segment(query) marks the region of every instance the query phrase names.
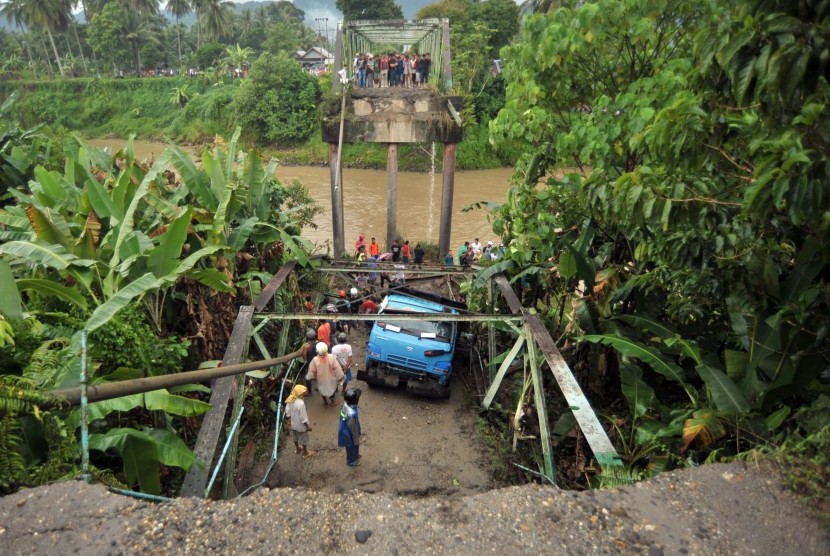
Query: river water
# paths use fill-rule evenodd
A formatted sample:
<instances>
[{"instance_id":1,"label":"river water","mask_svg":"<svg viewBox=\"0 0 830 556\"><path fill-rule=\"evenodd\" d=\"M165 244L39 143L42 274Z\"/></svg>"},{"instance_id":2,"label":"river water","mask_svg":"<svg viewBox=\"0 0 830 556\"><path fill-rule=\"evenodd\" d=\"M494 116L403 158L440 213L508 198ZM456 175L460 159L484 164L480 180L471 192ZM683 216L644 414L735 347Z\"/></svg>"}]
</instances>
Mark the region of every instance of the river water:
<instances>
[{"instance_id":1,"label":"river water","mask_svg":"<svg viewBox=\"0 0 830 556\"><path fill-rule=\"evenodd\" d=\"M464 212L463 208L478 202L505 202L512 169L456 172L453 205L451 244L455 250L464 241L473 241L477 236L484 243L489 240L498 243L485 208ZM344 201L346 248L350 248L359 233L365 233L367 240L373 236L383 245L386 233L386 172L381 170L346 169L344 171ZM423 240L437 243L439 234L442 176L440 171L433 176L428 173L398 172L398 208L397 221L399 233L413 243ZM307 228L302 232L304 237L321 245L332 240L330 173L327 167L279 166L276 172L279 179L285 182L296 179L303 183L324 211L314 219L318 229ZM134 149L139 159L159 156L166 146L161 142L134 141ZM89 142L97 147L123 148L125 141L118 139L97 139Z\"/></svg>"}]
</instances>

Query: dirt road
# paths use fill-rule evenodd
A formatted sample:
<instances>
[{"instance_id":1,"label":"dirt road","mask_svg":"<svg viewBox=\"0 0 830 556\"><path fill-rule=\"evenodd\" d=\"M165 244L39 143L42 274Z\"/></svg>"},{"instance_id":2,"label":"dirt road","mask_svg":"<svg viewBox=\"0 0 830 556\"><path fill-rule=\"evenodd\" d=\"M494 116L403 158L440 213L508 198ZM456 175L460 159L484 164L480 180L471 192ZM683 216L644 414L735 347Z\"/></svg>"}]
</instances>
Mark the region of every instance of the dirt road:
<instances>
[{"instance_id":1,"label":"dirt road","mask_svg":"<svg viewBox=\"0 0 830 556\"><path fill-rule=\"evenodd\" d=\"M622 489L573 493L536 485L500 489L468 496L398 497L384 493L349 492L342 494L290 488L257 491L249 497L225 502L184 498L163 504L135 501L77 481L26 490L0 499L0 553L5 554L282 554L367 554L398 555L451 554L614 554L771 555L794 554L817 555L830 553L830 535L781 483L776 471L763 465L719 464L669 473Z\"/></svg>"},{"instance_id":2,"label":"dirt road","mask_svg":"<svg viewBox=\"0 0 830 556\"><path fill-rule=\"evenodd\" d=\"M354 381L362 391L359 407L364 437L361 447L361 466L347 467L344 450L337 447L338 407L325 408L320 396L315 392L307 398L306 404L313 430L310 434L310 449L316 454L307 460L296 454L287 433L282 440L278 464L273 472L271 486L307 487L330 492L343 492L355 489L367 492L385 492L404 495L451 494L470 494L492 488L486 455L475 434L475 412L460 381L453 382L450 400L433 400L392 389L372 387L361 381ZM367 334L362 326L348 338L354 350L353 373L364 365Z\"/></svg>"}]
</instances>

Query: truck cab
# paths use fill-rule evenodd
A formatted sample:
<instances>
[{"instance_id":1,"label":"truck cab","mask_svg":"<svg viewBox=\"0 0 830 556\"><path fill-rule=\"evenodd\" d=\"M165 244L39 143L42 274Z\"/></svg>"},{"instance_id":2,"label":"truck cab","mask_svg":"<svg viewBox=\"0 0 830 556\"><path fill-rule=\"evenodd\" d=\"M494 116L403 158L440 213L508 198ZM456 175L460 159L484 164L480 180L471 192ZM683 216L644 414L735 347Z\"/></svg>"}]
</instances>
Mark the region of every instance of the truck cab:
<instances>
[{"instance_id":1,"label":"truck cab","mask_svg":"<svg viewBox=\"0 0 830 556\"><path fill-rule=\"evenodd\" d=\"M381 303L378 317L373 326L368 340L365 370L359 371L358 378L372 385L395 387L405 386L407 391L436 398L448 398L453 356L455 352L458 329L456 322L441 321L440 314L458 314L456 309L437 302L400 294L389 294ZM435 313L435 320L396 320L396 316L418 313Z\"/></svg>"}]
</instances>

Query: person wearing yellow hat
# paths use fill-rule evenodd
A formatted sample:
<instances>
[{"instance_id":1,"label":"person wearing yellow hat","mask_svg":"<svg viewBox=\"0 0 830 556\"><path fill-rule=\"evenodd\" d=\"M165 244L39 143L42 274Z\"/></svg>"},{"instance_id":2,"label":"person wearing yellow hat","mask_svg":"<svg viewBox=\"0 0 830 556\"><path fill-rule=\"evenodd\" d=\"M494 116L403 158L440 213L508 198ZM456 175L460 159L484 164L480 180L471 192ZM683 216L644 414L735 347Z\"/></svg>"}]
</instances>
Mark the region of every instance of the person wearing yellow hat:
<instances>
[{"instance_id":1,"label":"person wearing yellow hat","mask_svg":"<svg viewBox=\"0 0 830 556\"><path fill-rule=\"evenodd\" d=\"M289 421L292 436L297 454L303 453L304 458L312 457L313 453L308 450L308 432L313 431L308 418L304 398L309 390L305 386L298 384L292 390L285 403L285 416Z\"/></svg>"}]
</instances>

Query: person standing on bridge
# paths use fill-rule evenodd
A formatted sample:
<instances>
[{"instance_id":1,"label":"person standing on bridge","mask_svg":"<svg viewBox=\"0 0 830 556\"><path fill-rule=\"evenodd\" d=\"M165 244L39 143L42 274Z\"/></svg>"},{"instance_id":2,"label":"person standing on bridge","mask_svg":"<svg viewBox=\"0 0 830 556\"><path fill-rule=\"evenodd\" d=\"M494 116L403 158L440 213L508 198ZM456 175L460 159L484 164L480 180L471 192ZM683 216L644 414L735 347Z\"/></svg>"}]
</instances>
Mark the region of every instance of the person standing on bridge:
<instances>
[{"instance_id":1,"label":"person standing on bridge","mask_svg":"<svg viewBox=\"0 0 830 556\"><path fill-rule=\"evenodd\" d=\"M361 246L366 247L365 235L364 233L360 233L355 241L354 245L355 247L355 258L358 254Z\"/></svg>"},{"instance_id":2,"label":"person standing on bridge","mask_svg":"<svg viewBox=\"0 0 830 556\"><path fill-rule=\"evenodd\" d=\"M402 246L402 255L404 264L408 264L410 260L411 254L411 248L410 244L407 239Z\"/></svg>"},{"instance_id":3,"label":"person standing on bridge","mask_svg":"<svg viewBox=\"0 0 830 556\"><path fill-rule=\"evenodd\" d=\"M356 466L360 465L360 457L359 450L361 430L358 411L358 404L361 393L360 388L347 390L344 394L344 401L340 411L340 416L338 430L338 446L346 448L346 461L348 466Z\"/></svg>"},{"instance_id":4,"label":"person standing on bridge","mask_svg":"<svg viewBox=\"0 0 830 556\"><path fill-rule=\"evenodd\" d=\"M307 387L302 385L295 385L285 403L285 416L289 421L292 436L297 454L302 453L304 458L312 457L313 452L308 451L308 432L313 431L308 418L304 398L308 391Z\"/></svg>"},{"instance_id":5,"label":"person standing on bridge","mask_svg":"<svg viewBox=\"0 0 830 556\"><path fill-rule=\"evenodd\" d=\"M376 238L372 237L369 246L369 253L370 257L378 257L380 254L380 245L376 242Z\"/></svg>"},{"instance_id":6,"label":"person standing on bridge","mask_svg":"<svg viewBox=\"0 0 830 556\"><path fill-rule=\"evenodd\" d=\"M328 353L328 348L325 343L319 342L316 346L317 355L310 364L306 380L317 380L317 389L323 398L325 407L333 407L335 404L335 399L340 382L345 378L342 368L336 357Z\"/></svg>"},{"instance_id":7,"label":"person standing on bridge","mask_svg":"<svg viewBox=\"0 0 830 556\"><path fill-rule=\"evenodd\" d=\"M422 264L425 256L425 251L419 242L414 249L414 264L418 266L419 269Z\"/></svg>"}]
</instances>

